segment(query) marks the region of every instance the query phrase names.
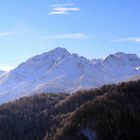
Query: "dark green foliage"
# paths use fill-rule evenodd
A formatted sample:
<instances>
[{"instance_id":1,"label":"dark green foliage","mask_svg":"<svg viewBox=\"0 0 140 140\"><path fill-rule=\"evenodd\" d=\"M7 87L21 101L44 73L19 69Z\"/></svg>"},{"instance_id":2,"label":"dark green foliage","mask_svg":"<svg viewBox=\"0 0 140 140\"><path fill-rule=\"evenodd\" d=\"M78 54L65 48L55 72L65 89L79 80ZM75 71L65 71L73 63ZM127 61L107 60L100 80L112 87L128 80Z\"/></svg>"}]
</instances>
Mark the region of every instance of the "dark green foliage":
<instances>
[{"instance_id":1,"label":"dark green foliage","mask_svg":"<svg viewBox=\"0 0 140 140\"><path fill-rule=\"evenodd\" d=\"M44 94L36 96L29 97L25 97L10 103L4 104L0 106L0 140L89 140L82 132L83 129L86 128L96 133L96 140L135 140L140 139L140 81L136 81L134 82L122 83L118 85L106 85L98 89L91 90L85 91L79 91L71 96L63 94Z\"/></svg>"},{"instance_id":2,"label":"dark green foliage","mask_svg":"<svg viewBox=\"0 0 140 140\"><path fill-rule=\"evenodd\" d=\"M123 83L118 86L105 86L101 88L104 89L108 89L104 94L93 99L93 100L86 103L77 110L71 117L65 126L61 129L59 133L58 132L54 135L59 135L64 136L61 138L57 140L63 139L66 139L72 136L71 140L76 136L77 136L82 128L86 128L87 127L94 131L96 131L97 139L106 140L134 140L132 139L139 140L140 138L140 81L137 82L135 82ZM86 125L89 124L88 126Z\"/></svg>"},{"instance_id":3,"label":"dark green foliage","mask_svg":"<svg viewBox=\"0 0 140 140\"><path fill-rule=\"evenodd\" d=\"M58 95L60 96L53 94L41 94L43 95L30 97L23 98L14 102L13 102L0 106L0 140L38 140L43 139L44 135L46 134L46 130L50 128L51 122L51 120L48 114L52 109L55 104L66 97L66 95Z\"/></svg>"}]
</instances>

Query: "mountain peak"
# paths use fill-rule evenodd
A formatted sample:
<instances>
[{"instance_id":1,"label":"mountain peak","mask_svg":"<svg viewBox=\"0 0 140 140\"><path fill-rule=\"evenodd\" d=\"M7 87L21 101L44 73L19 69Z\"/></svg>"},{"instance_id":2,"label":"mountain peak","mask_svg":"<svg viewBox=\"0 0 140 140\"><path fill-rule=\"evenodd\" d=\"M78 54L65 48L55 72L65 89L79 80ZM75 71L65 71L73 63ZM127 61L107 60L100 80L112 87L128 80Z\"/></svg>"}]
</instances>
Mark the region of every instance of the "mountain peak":
<instances>
[{"instance_id":1,"label":"mountain peak","mask_svg":"<svg viewBox=\"0 0 140 140\"><path fill-rule=\"evenodd\" d=\"M121 60L121 58L124 62L126 60L130 60L134 61L139 59L139 57L135 54L127 54L122 52L118 52L114 54L111 54L103 59L103 61L106 61L104 62L108 61L117 60Z\"/></svg>"},{"instance_id":2,"label":"mountain peak","mask_svg":"<svg viewBox=\"0 0 140 140\"><path fill-rule=\"evenodd\" d=\"M67 49L59 47L56 48L48 52L62 53L69 53L67 50Z\"/></svg>"},{"instance_id":3,"label":"mountain peak","mask_svg":"<svg viewBox=\"0 0 140 140\"><path fill-rule=\"evenodd\" d=\"M128 55L126 53L122 52L117 52L113 55L117 56L121 56Z\"/></svg>"},{"instance_id":4,"label":"mountain peak","mask_svg":"<svg viewBox=\"0 0 140 140\"><path fill-rule=\"evenodd\" d=\"M52 50L53 52L54 50L57 51L67 51L67 49L61 47L57 47Z\"/></svg>"},{"instance_id":5,"label":"mountain peak","mask_svg":"<svg viewBox=\"0 0 140 140\"><path fill-rule=\"evenodd\" d=\"M137 58L139 57L135 54L127 54L122 52L118 52L114 54L115 56L120 57L125 57L134 58L132 59Z\"/></svg>"},{"instance_id":6,"label":"mountain peak","mask_svg":"<svg viewBox=\"0 0 140 140\"><path fill-rule=\"evenodd\" d=\"M41 61L45 61L44 60L52 58L52 59L56 59L63 55L68 56L66 55L70 55L70 53L64 48L58 47L50 51L42 53L43 54L37 55L28 59L28 62L33 61L37 61L37 60Z\"/></svg>"}]
</instances>

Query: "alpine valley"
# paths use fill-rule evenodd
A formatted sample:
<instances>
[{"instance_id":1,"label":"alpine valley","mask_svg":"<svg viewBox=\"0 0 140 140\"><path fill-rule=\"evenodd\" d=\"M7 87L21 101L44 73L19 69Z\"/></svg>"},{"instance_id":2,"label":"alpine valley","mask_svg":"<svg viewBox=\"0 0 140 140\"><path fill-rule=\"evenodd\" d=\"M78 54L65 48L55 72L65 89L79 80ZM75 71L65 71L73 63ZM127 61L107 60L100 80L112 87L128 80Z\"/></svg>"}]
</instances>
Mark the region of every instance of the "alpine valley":
<instances>
[{"instance_id":1,"label":"alpine valley","mask_svg":"<svg viewBox=\"0 0 140 140\"><path fill-rule=\"evenodd\" d=\"M51 51L47 52L40 55L35 56L29 59L25 62L20 64L19 66L14 69L10 71L6 72L0 71L0 102L1 104L24 96L28 96L41 93L73 93L78 90L85 89L96 88L101 86L107 84L117 83L134 79L139 79L140 75L140 58L135 54L127 54L120 52L110 55L102 59L94 59L90 60L82 56L78 56L77 54L73 54L69 53L66 49L59 47Z\"/></svg>"}]
</instances>

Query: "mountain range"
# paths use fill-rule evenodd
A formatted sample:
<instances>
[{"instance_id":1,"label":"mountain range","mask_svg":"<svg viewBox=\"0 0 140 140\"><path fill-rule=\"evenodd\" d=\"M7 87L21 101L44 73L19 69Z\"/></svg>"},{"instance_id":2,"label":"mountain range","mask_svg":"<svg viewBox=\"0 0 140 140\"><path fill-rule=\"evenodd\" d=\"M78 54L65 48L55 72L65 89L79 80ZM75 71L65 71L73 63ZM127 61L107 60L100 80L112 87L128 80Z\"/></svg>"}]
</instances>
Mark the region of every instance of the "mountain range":
<instances>
[{"instance_id":1,"label":"mountain range","mask_svg":"<svg viewBox=\"0 0 140 140\"><path fill-rule=\"evenodd\" d=\"M102 59L94 59L90 60L82 56L76 55L78 54L73 54L69 53L66 49L58 47L52 51L46 52L40 55L35 56L27 60L26 62L22 63L14 69L10 71L6 72L0 72L0 103L7 102L21 97L26 96L37 94L45 92L54 93L73 93L78 90L85 89L96 88L101 86L105 84L118 83L123 81L127 81L136 77L140 77L140 58L135 54L127 54L120 52L115 53L108 56Z\"/></svg>"}]
</instances>

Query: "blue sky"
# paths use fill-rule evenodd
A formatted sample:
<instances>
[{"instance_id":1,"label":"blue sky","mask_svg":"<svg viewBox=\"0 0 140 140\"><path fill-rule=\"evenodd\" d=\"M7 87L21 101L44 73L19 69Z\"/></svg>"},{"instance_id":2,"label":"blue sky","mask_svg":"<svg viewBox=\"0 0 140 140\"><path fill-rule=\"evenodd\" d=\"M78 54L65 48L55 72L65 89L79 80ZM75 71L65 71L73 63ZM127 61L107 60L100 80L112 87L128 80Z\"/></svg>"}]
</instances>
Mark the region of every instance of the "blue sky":
<instances>
[{"instance_id":1,"label":"blue sky","mask_svg":"<svg viewBox=\"0 0 140 140\"><path fill-rule=\"evenodd\" d=\"M33 56L50 50L57 47L63 47L67 49L73 53L77 53L86 57L90 59L104 57L109 54L115 52L122 51L128 53L136 53L140 56L140 1L138 0L4 0L0 0L0 69L8 70L16 66L20 63Z\"/></svg>"}]
</instances>

